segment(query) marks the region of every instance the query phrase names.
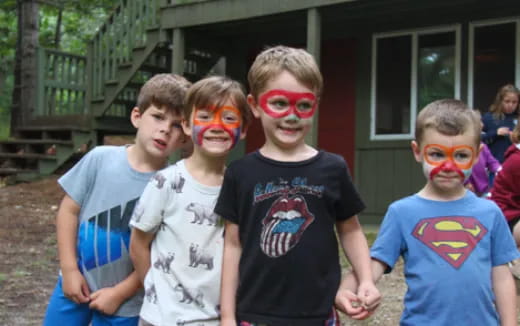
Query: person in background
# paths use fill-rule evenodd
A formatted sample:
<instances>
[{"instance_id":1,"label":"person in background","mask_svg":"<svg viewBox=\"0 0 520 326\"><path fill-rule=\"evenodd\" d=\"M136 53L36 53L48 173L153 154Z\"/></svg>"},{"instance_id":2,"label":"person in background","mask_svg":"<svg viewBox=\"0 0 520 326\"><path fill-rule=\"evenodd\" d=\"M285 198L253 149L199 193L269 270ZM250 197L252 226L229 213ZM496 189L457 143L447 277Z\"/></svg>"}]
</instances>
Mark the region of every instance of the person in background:
<instances>
[{"instance_id":1,"label":"person in background","mask_svg":"<svg viewBox=\"0 0 520 326\"><path fill-rule=\"evenodd\" d=\"M497 93L494 101L489 110L482 117L482 141L487 144L494 157L501 163L504 161L504 154L506 150L511 144L510 135L518 120L518 108L520 92L514 85L508 84L499 89Z\"/></svg>"},{"instance_id":2,"label":"person in background","mask_svg":"<svg viewBox=\"0 0 520 326\"><path fill-rule=\"evenodd\" d=\"M481 148L478 160L473 167L471 175L465 183L466 188L472 191L479 196L483 196L487 194L490 187L490 182L500 167L500 162L493 156L488 147L485 143L481 142L479 147ZM477 110L474 111L480 118L480 112Z\"/></svg>"},{"instance_id":3,"label":"person in background","mask_svg":"<svg viewBox=\"0 0 520 326\"><path fill-rule=\"evenodd\" d=\"M490 191L490 199L494 201L501 209L505 216L515 239L516 244L520 249L520 159L520 125L517 125L512 132L511 139L513 143L508 149L505 154L505 160L495 179L493 186ZM513 274L516 278L520 278L520 261L517 260L512 263L512 270Z\"/></svg>"}]
</instances>

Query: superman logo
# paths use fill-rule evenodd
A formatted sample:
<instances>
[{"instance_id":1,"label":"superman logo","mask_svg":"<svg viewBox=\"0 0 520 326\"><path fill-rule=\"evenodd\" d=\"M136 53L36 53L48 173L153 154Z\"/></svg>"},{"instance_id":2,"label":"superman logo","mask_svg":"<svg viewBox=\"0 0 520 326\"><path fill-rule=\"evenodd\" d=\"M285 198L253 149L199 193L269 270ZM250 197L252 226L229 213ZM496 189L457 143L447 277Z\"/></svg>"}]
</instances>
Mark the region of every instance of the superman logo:
<instances>
[{"instance_id":1,"label":"superman logo","mask_svg":"<svg viewBox=\"0 0 520 326\"><path fill-rule=\"evenodd\" d=\"M472 217L449 216L447 217L442 217L423 219L417 224L412 234L419 240L426 245L454 267L458 269L470 255L478 243L487 233L487 229L476 219Z\"/></svg>"},{"instance_id":2,"label":"superman logo","mask_svg":"<svg viewBox=\"0 0 520 326\"><path fill-rule=\"evenodd\" d=\"M263 252L270 257L276 258L286 254L290 250L297 244L308 226L314 221L314 215L309 212L305 199L301 196L297 195L292 197L288 197L284 196L276 200L272 205L262 223L261 241L260 246Z\"/></svg>"}]
</instances>

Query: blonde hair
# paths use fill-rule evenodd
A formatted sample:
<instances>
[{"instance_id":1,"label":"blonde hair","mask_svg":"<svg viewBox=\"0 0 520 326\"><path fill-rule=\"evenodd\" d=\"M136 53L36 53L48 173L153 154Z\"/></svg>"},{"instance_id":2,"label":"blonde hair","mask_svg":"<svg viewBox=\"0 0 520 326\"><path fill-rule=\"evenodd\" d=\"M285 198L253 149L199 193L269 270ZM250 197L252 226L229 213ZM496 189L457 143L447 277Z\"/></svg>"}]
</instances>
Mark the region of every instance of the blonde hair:
<instances>
[{"instance_id":1,"label":"blonde hair","mask_svg":"<svg viewBox=\"0 0 520 326\"><path fill-rule=\"evenodd\" d=\"M145 112L151 105L155 105L158 108L165 108L172 111L177 114L182 114L182 109L184 105L184 98L188 89L192 84L182 76L174 74L165 73L163 74L158 74L149 79L142 87L140 90L136 104L141 114Z\"/></svg>"},{"instance_id":2,"label":"blonde hair","mask_svg":"<svg viewBox=\"0 0 520 326\"><path fill-rule=\"evenodd\" d=\"M464 133L468 130L472 132L474 137L475 145L479 146L481 129L480 114L469 108L463 101L452 99L440 99L429 104L422 109L417 117L416 121L415 138L418 143L421 144L426 129L431 128L444 135L453 136L460 135Z\"/></svg>"},{"instance_id":3,"label":"blonde hair","mask_svg":"<svg viewBox=\"0 0 520 326\"><path fill-rule=\"evenodd\" d=\"M308 88L314 91L317 98L321 95L323 84L323 79L318 66L313 56L304 50L280 45L266 49L257 56L248 73L248 80L250 88L250 93L256 100L259 94L264 91L268 82L279 75L282 71L286 71L292 74L297 80Z\"/></svg>"},{"instance_id":4,"label":"blonde hair","mask_svg":"<svg viewBox=\"0 0 520 326\"><path fill-rule=\"evenodd\" d=\"M240 112L242 116L243 127L247 126L251 120L251 113L246 98L243 86L238 82L223 76L211 76L200 80L193 84L186 94L184 109L184 118L188 120L194 108L222 107L227 100L231 100Z\"/></svg>"},{"instance_id":5,"label":"blonde hair","mask_svg":"<svg viewBox=\"0 0 520 326\"><path fill-rule=\"evenodd\" d=\"M504 119L504 114L502 110L502 102L504 98L508 93L512 93L516 95L519 100L520 100L520 91L514 85L510 84L506 84L499 89L496 95L495 99L493 103L490 107L489 110L493 115L494 119L500 120Z\"/></svg>"}]
</instances>

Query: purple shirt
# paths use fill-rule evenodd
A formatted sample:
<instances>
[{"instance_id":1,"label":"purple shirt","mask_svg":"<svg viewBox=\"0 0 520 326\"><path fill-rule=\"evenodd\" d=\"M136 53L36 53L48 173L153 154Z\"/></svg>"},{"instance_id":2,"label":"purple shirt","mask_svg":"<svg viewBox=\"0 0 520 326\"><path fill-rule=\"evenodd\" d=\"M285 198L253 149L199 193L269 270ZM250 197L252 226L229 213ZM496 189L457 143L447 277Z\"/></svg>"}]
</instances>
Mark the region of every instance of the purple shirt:
<instances>
[{"instance_id":1,"label":"purple shirt","mask_svg":"<svg viewBox=\"0 0 520 326\"><path fill-rule=\"evenodd\" d=\"M467 179L466 184L471 183L474 188L476 194L479 196L483 195L488 190L489 186L489 173L495 173L499 170L500 165L499 161L492 155L487 145L481 142L482 148L480 153L478 162L473 166L472 173L468 180Z\"/></svg>"}]
</instances>

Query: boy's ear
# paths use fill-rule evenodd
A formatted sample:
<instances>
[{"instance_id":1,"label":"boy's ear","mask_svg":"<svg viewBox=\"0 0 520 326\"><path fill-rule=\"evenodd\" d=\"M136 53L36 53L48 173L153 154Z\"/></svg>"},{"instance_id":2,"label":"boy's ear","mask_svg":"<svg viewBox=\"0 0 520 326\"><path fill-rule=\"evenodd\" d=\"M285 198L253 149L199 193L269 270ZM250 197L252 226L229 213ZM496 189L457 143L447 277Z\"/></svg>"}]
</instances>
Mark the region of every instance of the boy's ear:
<instances>
[{"instance_id":1,"label":"boy's ear","mask_svg":"<svg viewBox=\"0 0 520 326\"><path fill-rule=\"evenodd\" d=\"M138 107L134 107L131 112L130 117L131 122L134 127L137 128L139 127L139 122L142 116Z\"/></svg>"},{"instance_id":2,"label":"boy's ear","mask_svg":"<svg viewBox=\"0 0 520 326\"><path fill-rule=\"evenodd\" d=\"M191 138L192 133L192 129L190 124L188 120L186 119L182 119L181 124L184 134L190 138Z\"/></svg>"},{"instance_id":3,"label":"boy's ear","mask_svg":"<svg viewBox=\"0 0 520 326\"><path fill-rule=\"evenodd\" d=\"M252 112L254 117L256 118L260 118L260 110L261 110L258 106L256 101L252 94L248 94L247 99L247 101Z\"/></svg>"},{"instance_id":4,"label":"boy's ear","mask_svg":"<svg viewBox=\"0 0 520 326\"><path fill-rule=\"evenodd\" d=\"M420 145L414 140L411 143L412 152L413 152L415 160L420 163L422 162L422 158Z\"/></svg>"},{"instance_id":5,"label":"boy's ear","mask_svg":"<svg viewBox=\"0 0 520 326\"><path fill-rule=\"evenodd\" d=\"M477 148L476 156L473 162L473 166L479 161L480 155L481 152L483 148L483 144L481 142Z\"/></svg>"},{"instance_id":6,"label":"boy's ear","mask_svg":"<svg viewBox=\"0 0 520 326\"><path fill-rule=\"evenodd\" d=\"M246 137L249 126L249 123L248 125L244 125L241 129L241 131L239 139L242 140L246 138L244 137Z\"/></svg>"}]
</instances>

